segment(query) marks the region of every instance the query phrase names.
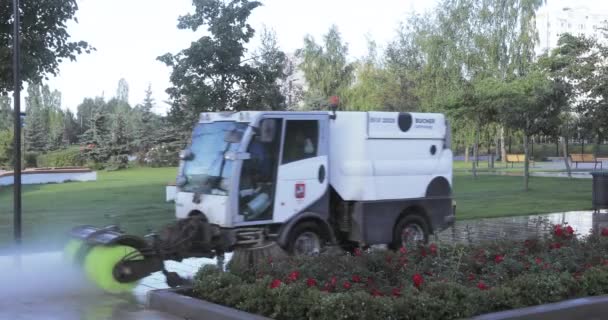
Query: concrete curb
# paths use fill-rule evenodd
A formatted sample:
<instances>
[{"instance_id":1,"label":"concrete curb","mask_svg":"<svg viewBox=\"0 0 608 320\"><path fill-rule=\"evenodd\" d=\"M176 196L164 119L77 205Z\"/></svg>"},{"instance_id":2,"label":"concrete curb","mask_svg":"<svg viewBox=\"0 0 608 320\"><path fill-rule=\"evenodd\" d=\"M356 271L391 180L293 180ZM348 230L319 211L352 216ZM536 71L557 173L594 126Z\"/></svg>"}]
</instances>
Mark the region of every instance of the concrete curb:
<instances>
[{"instance_id":1,"label":"concrete curb","mask_svg":"<svg viewBox=\"0 0 608 320\"><path fill-rule=\"evenodd\" d=\"M164 289L151 291L148 296L148 308L160 311L189 320L206 320L210 319L219 320L270 320L272 319L191 297L187 295L191 288L181 288L177 289ZM597 320L605 319L608 312L608 295L589 297L567 300L560 302L504 311L476 316L470 320L570 320L574 319Z\"/></svg>"},{"instance_id":2,"label":"concrete curb","mask_svg":"<svg viewBox=\"0 0 608 320\"><path fill-rule=\"evenodd\" d=\"M207 320L211 319L216 320L270 320L272 319L209 302L204 300L193 298L186 295L192 288L181 288L177 289L166 289L154 290L148 293L148 308L160 311L182 318L190 320Z\"/></svg>"},{"instance_id":3,"label":"concrete curb","mask_svg":"<svg viewBox=\"0 0 608 320\"><path fill-rule=\"evenodd\" d=\"M606 319L606 314L608 314L608 296L603 296L589 297L567 300L559 302L499 312L477 316L472 318L472 320L569 320L576 319L595 320Z\"/></svg>"}]
</instances>

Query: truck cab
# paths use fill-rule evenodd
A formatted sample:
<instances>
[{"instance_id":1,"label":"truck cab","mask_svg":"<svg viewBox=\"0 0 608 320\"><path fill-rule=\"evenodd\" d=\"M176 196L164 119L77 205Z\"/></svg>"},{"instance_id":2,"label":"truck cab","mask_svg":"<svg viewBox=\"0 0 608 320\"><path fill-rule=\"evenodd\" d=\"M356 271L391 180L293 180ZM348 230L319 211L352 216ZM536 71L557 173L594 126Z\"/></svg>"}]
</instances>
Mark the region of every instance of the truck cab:
<instances>
[{"instance_id":1,"label":"truck cab","mask_svg":"<svg viewBox=\"0 0 608 320\"><path fill-rule=\"evenodd\" d=\"M383 112L267 112L244 111L225 113L203 113L193 131L189 147L180 154L180 166L177 179L176 214L177 219L202 218L215 229L216 243L225 250L240 245L271 240L290 252L306 252L317 250L325 243L368 245L383 244L398 246L408 240L428 240L429 234L443 230L454 222L454 208L452 202L452 156L449 139L449 125L442 114Z\"/></svg>"}]
</instances>

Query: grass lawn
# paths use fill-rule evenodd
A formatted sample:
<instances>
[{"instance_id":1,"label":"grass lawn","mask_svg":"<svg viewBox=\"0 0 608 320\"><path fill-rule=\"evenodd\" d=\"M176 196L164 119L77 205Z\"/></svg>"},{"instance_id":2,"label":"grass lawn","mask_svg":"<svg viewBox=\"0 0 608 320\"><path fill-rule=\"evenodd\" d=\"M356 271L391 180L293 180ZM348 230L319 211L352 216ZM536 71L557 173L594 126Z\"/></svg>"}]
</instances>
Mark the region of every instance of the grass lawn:
<instances>
[{"instance_id":1,"label":"grass lawn","mask_svg":"<svg viewBox=\"0 0 608 320\"><path fill-rule=\"evenodd\" d=\"M528 192L523 191L523 177L488 175L482 175L475 179L469 174L457 173L454 179L454 190L457 203L457 219L469 219L493 217L523 215L592 209L592 179L578 179L535 177L530 177L530 188Z\"/></svg>"},{"instance_id":2,"label":"grass lawn","mask_svg":"<svg viewBox=\"0 0 608 320\"><path fill-rule=\"evenodd\" d=\"M136 168L116 172L98 172L98 181L44 185L28 185L23 187L23 219L24 245L32 246L58 247L64 244L66 232L75 225L83 224L104 225L117 222L128 232L143 235L150 229L155 229L174 219L174 206L170 203L165 203L165 183L175 180L176 168ZM586 209L591 208L591 179L575 179L531 177L530 192L522 192L523 177L481 175L475 181L470 174L456 172L454 180L458 219L523 215ZM2 188L0 192L0 249L5 248L12 240L12 188Z\"/></svg>"},{"instance_id":3,"label":"grass lawn","mask_svg":"<svg viewBox=\"0 0 608 320\"><path fill-rule=\"evenodd\" d=\"M174 205L165 201L165 185L175 179L176 168L135 168L116 172L98 171L98 180L94 182L80 182L44 185L23 185L23 230L25 247L36 246L55 247L63 244L66 232L73 226L81 224L106 225L118 221L125 230L142 235L150 228L156 228L174 219ZM13 205L12 196L12 188L1 188L0 193L0 249L11 242L13 232L12 227L13 223L12 214Z\"/></svg>"}]
</instances>

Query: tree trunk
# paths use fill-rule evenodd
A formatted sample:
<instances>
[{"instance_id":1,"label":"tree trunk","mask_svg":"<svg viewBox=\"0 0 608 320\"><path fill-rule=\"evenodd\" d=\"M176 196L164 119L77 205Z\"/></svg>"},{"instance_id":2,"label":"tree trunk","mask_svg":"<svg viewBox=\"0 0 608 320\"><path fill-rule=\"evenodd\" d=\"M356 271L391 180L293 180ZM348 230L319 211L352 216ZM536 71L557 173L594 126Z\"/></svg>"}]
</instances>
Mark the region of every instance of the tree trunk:
<instances>
[{"instance_id":1,"label":"tree trunk","mask_svg":"<svg viewBox=\"0 0 608 320\"><path fill-rule=\"evenodd\" d=\"M529 157L528 144L528 140L529 138L527 134L524 134L524 153L525 157L524 170L524 190L528 192L529 186Z\"/></svg>"},{"instance_id":2,"label":"tree trunk","mask_svg":"<svg viewBox=\"0 0 608 320\"><path fill-rule=\"evenodd\" d=\"M533 135L530 139L531 145L531 147L530 156L532 160L534 157L534 144L535 140Z\"/></svg>"},{"instance_id":3,"label":"tree trunk","mask_svg":"<svg viewBox=\"0 0 608 320\"><path fill-rule=\"evenodd\" d=\"M464 159L465 163L468 163L469 159L469 145L467 144L465 144L465 150Z\"/></svg>"},{"instance_id":4,"label":"tree trunk","mask_svg":"<svg viewBox=\"0 0 608 320\"><path fill-rule=\"evenodd\" d=\"M566 137L563 137L560 139L562 143L563 155L565 165L567 173L569 178L572 178L571 168L569 163L567 149L566 143L567 145L567 141Z\"/></svg>"},{"instance_id":5,"label":"tree trunk","mask_svg":"<svg viewBox=\"0 0 608 320\"><path fill-rule=\"evenodd\" d=\"M478 124L476 129L475 136L475 140L474 144L473 155L474 157L472 163L473 161L472 169L474 178L477 178L477 176L478 154L480 133L480 125Z\"/></svg>"},{"instance_id":6,"label":"tree trunk","mask_svg":"<svg viewBox=\"0 0 608 320\"><path fill-rule=\"evenodd\" d=\"M596 137L596 141L594 149L594 154L596 158L599 155L601 142L601 136L600 132L597 132Z\"/></svg>"},{"instance_id":7,"label":"tree trunk","mask_svg":"<svg viewBox=\"0 0 608 320\"><path fill-rule=\"evenodd\" d=\"M500 126L500 144L501 154L500 152L502 162L506 163L506 153L505 134L505 130L504 126Z\"/></svg>"},{"instance_id":8,"label":"tree trunk","mask_svg":"<svg viewBox=\"0 0 608 320\"><path fill-rule=\"evenodd\" d=\"M559 157L559 145L561 138L558 137L556 140L556 157Z\"/></svg>"},{"instance_id":9,"label":"tree trunk","mask_svg":"<svg viewBox=\"0 0 608 320\"><path fill-rule=\"evenodd\" d=\"M585 153L584 148L585 144L585 140L583 138L581 141L581 154L584 154Z\"/></svg>"}]
</instances>

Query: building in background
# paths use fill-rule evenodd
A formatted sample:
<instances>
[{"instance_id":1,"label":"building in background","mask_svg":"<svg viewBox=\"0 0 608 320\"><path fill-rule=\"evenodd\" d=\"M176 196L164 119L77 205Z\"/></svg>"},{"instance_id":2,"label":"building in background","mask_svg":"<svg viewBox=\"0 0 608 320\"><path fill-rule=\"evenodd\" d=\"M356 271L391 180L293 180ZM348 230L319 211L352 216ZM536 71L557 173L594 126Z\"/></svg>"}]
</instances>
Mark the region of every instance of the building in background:
<instances>
[{"instance_id":1,"label":"building in background","mask_svg":"<svg viewBox=\"0 0 608 320\"><path fill-rule=\"evenodd\" d=\"M602 32L599 28L608 27L608 12L589 7L582 5L577 5L577 1L549 0L547 4L538 10L536 20L539 39L539 44L536 50L538 55L555 48L561 34L568 33L575 35L584 35L588 37L595 37L601 41L605 42Z\"/></svg>"}]
</instances>

